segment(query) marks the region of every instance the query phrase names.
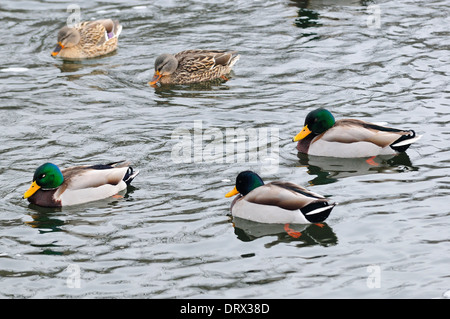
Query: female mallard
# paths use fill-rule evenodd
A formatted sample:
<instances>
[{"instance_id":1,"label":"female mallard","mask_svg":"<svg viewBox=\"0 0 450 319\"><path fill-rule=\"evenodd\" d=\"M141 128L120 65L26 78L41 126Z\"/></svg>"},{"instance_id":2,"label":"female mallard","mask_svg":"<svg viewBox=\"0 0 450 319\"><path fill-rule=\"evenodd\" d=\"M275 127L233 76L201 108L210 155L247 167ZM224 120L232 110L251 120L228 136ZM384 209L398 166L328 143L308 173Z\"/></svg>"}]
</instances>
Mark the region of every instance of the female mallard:
<instances>
[{"instance_id":1,"label":"female mallard","mask_svg":"<svg viewBox=\"0 0 450 319\"><path fill-rule=\"evenodd\" d=\"M104 165L79 166L72 167L61 170L55 165L50 163L46 163L37 168L34 174L33 181L30 187L24 194L24 198L28 199L30 203L46 207L58 207L78 204L103 199L112 196L125 189L140 171L135 171L125 162L118 162Z\"/></svg>"},{"instance_id":2,"label":"female mallard","mask_svg":"<svg viewBox=\"0 0 450 319\"><path fill-rule=\"evenodd\" d=\"M155 73L149 85L154 86L158 81L162 84L187 84L213 80L220 78L226 79L224 76L230 73L233 66L238 61L240 56L234 51L212 50L185 50L174 55L165 53L159 56L155 62Z\"/></svg>"},{"instance_id":3,"label":"female mallard","mask_svg":"<svg viewBox=\"0 0 450 319\"><path fill-rule=\"evenodd\" d=\"M96 57L107 54L115 50L118 45L118 38L121 32L122 28L118 21L114 21L110 19L106 19L102 20L81 22L73 27L65 26L59 30L57 40L58 42L56 47L51 54L62 58L75 59Z\"/></svg>"},{"instance_id":4,"label":"female mallard","mask_svg":"<svg viewBox=\"0 0 450 319\"><path fill-rule=\"evenodd\" d=\"M421 136L415 134L414 130L403 130L382 126L355 119L344 119L336 121L331 113L327 109L319 108L309 113L306 118L304 126L301 132L296 135L292 141L298 141L297 148L299 152L311 155L337 157L345 158L356 157L368 157L382 155L393 154L399 152L404 152L412 143L417 141Z\"/></svg>"},{"instance_id":5,"label":"female mallard","mask_svg":"<svg viewBox=\"0 0 450 319\"><path fill-rule=\"evenodd\" d=\"M317 223L324 221L328 216L336 204L331 204L322 196L295 184L287 182L273 182L265 184L257 174L251 171L244 171L239 174L236 179L236 187L224 196L229 197L239 194L241 195L234 200L231 206L231 212L233 216L262 223L302 224Z\"/></svg>"}]
</instances>

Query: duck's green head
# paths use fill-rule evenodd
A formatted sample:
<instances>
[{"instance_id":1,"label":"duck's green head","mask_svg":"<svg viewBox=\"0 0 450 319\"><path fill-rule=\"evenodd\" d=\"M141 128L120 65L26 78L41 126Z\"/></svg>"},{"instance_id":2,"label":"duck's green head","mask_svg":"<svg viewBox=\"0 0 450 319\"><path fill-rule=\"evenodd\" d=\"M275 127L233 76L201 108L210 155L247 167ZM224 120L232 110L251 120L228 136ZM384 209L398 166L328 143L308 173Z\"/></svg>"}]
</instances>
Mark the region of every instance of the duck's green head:
<instances>
[{"instance_id":1,"label":"duck's green head","mask_svg":"<svg viewBox=\"0 0 450 319\"><path fill-rule=\"evenodd\" d=\"M294 142L303 139L311 133L318 135L324 132L330 128L335 124L335 120L331 112L322 108L320 108L310 112L306 117L304 126L301 132L296 135L293 139Z\"/></svg>"},{"instance_id":2,"label":"duck's green head","mask_svg":"<svg viewBox=\"0 0 450 319\"><path fill-rule=\"evenodd\" d=\"M33 177L33 181L30 187L24 194L24 198L31 197L37 190L41 188L45 190L50 189L54 189L58 187L63 183L64 179L62 173L59 168L55 165L51 163L45 163L37 168L35 172Z\"/></svg>"},{"instance_id":3,"label":"duck's green head","mask_svg":"<svg viewBox=\"0 0 450 319\"><path fill-rule=\"evenodd\" d=\"M234 189L225 195L225 197L231 197L240 193L240 194L244 196L248 194L249 192L258 187L264 185L264 183L260 176L255 173L251 171L243 171L237 176L236 181L236 185Z\"/></svg>"}]
</instances>

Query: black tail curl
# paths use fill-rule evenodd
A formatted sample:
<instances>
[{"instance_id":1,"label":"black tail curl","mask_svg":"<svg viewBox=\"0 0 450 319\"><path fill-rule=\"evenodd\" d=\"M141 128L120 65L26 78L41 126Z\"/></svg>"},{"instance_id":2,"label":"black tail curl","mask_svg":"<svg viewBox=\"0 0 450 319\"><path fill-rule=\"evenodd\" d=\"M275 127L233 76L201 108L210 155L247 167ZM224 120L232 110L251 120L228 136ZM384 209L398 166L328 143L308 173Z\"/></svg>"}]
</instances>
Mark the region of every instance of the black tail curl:
<instances>
[{"instance_id":1,"label":"black tail curl","mask_svg":"<svg viewBox=\"0 0 450 319\"><path fill-rule=\"evenodd\" d=\"M395 146L395 144L405 141L412 138L416 137L416 134L414 130L410 130L408 135L403 135L393 143L390 146L391 148L397 152L404 152L408 149L411 144L408 144L399 146Z\"/></svg>"},{"instance_id":2,"label":"black tail curl","mask_svg":"<svg viewBox=\"0 0 450 319\"><path fill-rule=\"evenodd\" d=\"M302 208L301 211L307 220L312 223L317 223L322 222L327 219L330 214L332 210L336 204L329 204L328 202L324 201L315 201Z\"/></svg>"},{"instance_id":3,"label":"black tail curl","mask_svg":"<svg viewBox=\"0 0 450 319\"><path fill-rule=\"evenodd\" d=\"M123 180L127 185L131 185L130 184L135 177L139 174L139 171L137 169L136 171L131 167L129 167L123 179Z\"/></svg>"}]
</instances>

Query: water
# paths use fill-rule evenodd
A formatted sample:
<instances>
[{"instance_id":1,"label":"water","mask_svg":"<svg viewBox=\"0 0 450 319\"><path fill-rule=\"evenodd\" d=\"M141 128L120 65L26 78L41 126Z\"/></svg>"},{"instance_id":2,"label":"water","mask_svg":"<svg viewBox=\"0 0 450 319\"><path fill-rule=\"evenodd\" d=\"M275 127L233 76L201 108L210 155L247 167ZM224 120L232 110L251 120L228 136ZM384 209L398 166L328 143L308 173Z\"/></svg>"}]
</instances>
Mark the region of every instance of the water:
<instances>
[{"instance_id":1,"label":"water","mask_svg":"<svg viewBox=\"0 0 450 319\"><path fill-rule=\"evenodd\" d=\"M78 2L83 20L108 17L120 19L124 27L117 52L105 57L81 62L63 62L50 56L58 31L71 13L66 11L68 3L1 0L0 13L3 28L0 44L0 155L0 296L4 298L417 298L442 298L450 287L448 217L450 158L449 21L447 1L239 1L167 1L151 4L145 1ZM414 130L424 136L403 155L374 159L378 166L370 166L362 159L340 160L297 155L292 138L300 129L310 109L326 106L339 118L354 117ZM224 198L240 171L251 168L259 172L265 180L291 180L339 203L323 226L290 226L303 235L293 239L280 225L263 225L229 218L230 199ZM63 209L43 209L29 206L22 198L36 167L49 159L62 167L130 159L141 172L123 199L111 199ZM147 84L153 73L153 61L158 54L193 48L226 48L238 50L242 56L228 82L185 87L151 88ZM276 140L266 142L268 159L259 156L254 164L243 158L228 161L225 153L214 158L198 156L198 149L175 162L176 132L186 133L194 145L194 128L205 135L202 147L212 146L206 132L224 135L217 145L225 147L226 129L267 129ZM279 155L270 152L278 145Z\"/></svg>"}]
</instances>

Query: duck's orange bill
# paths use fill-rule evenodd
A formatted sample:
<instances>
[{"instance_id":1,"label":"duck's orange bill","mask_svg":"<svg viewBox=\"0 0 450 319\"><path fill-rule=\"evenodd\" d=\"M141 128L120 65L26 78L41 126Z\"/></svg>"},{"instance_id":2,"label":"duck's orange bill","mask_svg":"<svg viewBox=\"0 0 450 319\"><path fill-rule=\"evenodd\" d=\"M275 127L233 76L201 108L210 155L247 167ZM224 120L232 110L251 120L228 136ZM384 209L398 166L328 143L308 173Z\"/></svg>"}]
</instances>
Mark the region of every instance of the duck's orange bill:
<instances>
[{"instance_id":1,"label":"duck's orange bill","mask_svg":"<svg viewBox=\"0 0 450 319\"><path fill-rule=\"evenodd\" d=\"M293 138L293 142L299 141L300 140L304 138L310 134L311 132L308 127L309 126L305 125L300 133L299 133Z\"/></svg>"},{"instance_id":2,"label":"duck's orange bill","mask_svg":"<svg viewBox=\"0 0 450 319\"><path fill-rule=\"evenodd\" d=\"M226 194L226 195L224 196L228 198L236 195L240 193L238 191L235 186L234 189Z\"/></svg>"},{"instance_id":3,"label":"duck's orange bill","mask_svg":"<svg viewBox=\"0 0 450 319\"><path fill-rule=\"evenodd\" d=\"M153 78L152 79L150 83L149 81L149 85L153 86L154 85L159 81L162 76L160 72L158 71L157 70L154 74Z\"/></svg>"},{"instance_id":4,"label":"duck's orange bill","mask_svg":"<svg viewBox=\"0 0 450 319\"><path fill-rule=\"evenodd\" d=\"M58 55L62 48L63 49L64 47L61 42L58 42L57 46L55 48L51 54L53 56L54 56Z\"/></svg>"},{"instance_id":5,"label":"duck's orange bill","mask_svg":"<svg viewBox=\"0 0 450 319\"><path fill-rule=\"evenodd\" d=\"M37 190L41 188L39 185L37 185L36 181L33 181L29 189L24 193L23 198L25 199L31 197Z\"/></svg>"}]
</instances>

